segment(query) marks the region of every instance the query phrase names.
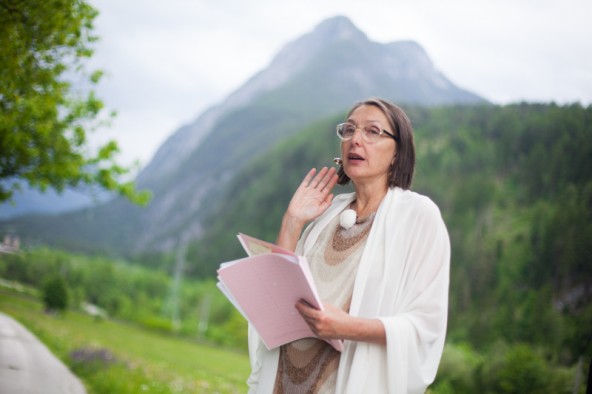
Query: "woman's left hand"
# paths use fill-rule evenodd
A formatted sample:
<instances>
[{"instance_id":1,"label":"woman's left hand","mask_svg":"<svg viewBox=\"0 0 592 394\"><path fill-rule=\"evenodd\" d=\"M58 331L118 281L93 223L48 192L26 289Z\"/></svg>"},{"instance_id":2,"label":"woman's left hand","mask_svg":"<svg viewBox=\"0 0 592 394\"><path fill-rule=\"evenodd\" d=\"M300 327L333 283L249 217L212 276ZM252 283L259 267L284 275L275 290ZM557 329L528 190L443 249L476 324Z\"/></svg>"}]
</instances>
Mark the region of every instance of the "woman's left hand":
<instances>
[{"instance_id":1,"label":"woman's left hand","mask_svg":"<svg viewBox=\"0 0 592 394\"><path fill-rule=\"evenodd\" d=\"M319 310L312 307L304 301L301 301L296 304L296 308L303 317L315 335L323 339L343 339L346 335L345 328L347 327L347 323L353 318L341 309L329 304L324 304L324 310Z\"/></svg>"},{"instance_id":2,"label":"woman's left hand","mask_svg":"<svg viewBox=\"0 0 592 394\"><path fill-rule=\"evenodd\" d=\"M322 339L339 339L361 341L385 345L386 343L386 332L383 323L378 319L361 318L350 315L341 309L329 304L324 304L324 310L319 310L310 306L307 302L301 300L296 305L297 309L314 334Z\"/></svg>"}]
</instances>

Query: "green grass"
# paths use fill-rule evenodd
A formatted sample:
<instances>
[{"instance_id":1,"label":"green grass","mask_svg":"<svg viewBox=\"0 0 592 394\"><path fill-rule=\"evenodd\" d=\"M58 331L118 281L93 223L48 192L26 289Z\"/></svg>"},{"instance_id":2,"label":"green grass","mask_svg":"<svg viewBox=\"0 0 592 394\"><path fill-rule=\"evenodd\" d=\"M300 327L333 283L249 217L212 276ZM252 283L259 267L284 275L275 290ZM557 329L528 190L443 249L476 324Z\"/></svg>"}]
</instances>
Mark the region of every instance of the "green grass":
<instances>
[{"instance_id":1,"label":"green grass","mask_svg":"<svg viewBox=\"0 0 592 394\"><path fill-rule=\"evenodd\" d=\"M0 310L16 319L38 336L41 340L81 378L90 393L242 393L248 391L245 382L249 372L248 356L242 353L211 347L184 339L157 334L134 326L108 320L97 320L87 315L69 310L65 315L58 317L43 313L41 304L33 298L23 296L11 291L0 289ZM71 355L75 350L86 350L86 356L82 362L73 359ZM113 354L114 360L106 358L100 354Z\"/></svg>"}]
</instances>

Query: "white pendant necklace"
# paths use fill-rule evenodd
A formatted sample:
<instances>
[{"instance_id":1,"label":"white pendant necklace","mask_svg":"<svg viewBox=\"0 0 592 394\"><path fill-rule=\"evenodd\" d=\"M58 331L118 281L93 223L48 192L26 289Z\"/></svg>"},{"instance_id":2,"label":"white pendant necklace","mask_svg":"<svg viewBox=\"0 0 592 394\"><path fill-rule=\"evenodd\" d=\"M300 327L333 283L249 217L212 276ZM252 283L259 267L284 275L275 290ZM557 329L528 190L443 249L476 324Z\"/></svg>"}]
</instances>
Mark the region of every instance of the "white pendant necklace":
<instances>
[{"instance_id":1,"label":"white pendant necklace","mask_svg":"<svg viewBox=\"0 0 592 394\"><path fill-rule=\"evenodd\" d=\"M340 226L347 230L348 229L352 227L356 222L357 218L357 214L355 210L351 209L345 209L340 215Z\"/></svg>"}]
</instances>

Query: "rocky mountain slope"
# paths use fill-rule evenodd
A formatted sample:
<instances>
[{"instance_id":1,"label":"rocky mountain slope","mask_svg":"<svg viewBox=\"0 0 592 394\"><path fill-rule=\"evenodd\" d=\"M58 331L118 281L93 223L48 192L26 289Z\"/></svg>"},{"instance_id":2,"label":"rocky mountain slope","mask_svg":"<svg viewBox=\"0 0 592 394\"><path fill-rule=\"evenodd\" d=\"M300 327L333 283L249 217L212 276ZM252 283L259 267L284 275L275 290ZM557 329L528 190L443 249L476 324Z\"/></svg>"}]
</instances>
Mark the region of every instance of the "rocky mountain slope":
<instances>
[{"instance_id":1,"label":"rocky mountain slope","mask_svg":"<svg viewBox=\"0 0 592 394\"><path fill-rule=\"evenodd\" d=\"M437 69L421 46L414 42L404 41L384 44L371 41L345 17L334 17L323 22L311 32L286 45L275 57L267 67L255 75L221 103L208 109L193 122L179 129L159 149L153 159L137 178L139 187L150 189L155 196L147 208L136 207L120 198L100 206L56 216L29 216L5 222L1 227L20 234L24 242L42 242L79 250L110 252L121 255L127 255L172 249L180 239L194 239L203 236L202 220L208 213L208 197L213 201L224 185L233 180L237 170L285 138L298 132L312 122L343 111L357 101L372 96L380 96L398 103L428 106L452 104L476 104L486 102L483 98L455 86Z\"/></svg>"}]
</instances>

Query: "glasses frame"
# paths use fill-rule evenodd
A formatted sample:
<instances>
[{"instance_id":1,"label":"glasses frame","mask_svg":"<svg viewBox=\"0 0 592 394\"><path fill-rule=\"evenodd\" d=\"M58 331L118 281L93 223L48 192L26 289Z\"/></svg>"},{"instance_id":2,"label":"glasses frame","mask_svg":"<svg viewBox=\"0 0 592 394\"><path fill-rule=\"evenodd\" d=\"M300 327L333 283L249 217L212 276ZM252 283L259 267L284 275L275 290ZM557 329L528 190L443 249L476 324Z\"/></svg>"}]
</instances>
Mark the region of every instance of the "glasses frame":
<instances>
[{"instance_id":1,"label":"glasses frame","mask_svg":"<svg viewBox=\"0 0 592 394\"><path fill-rule=\"evenodd\" d=\"M351 123L345 122L346 123L341 123L336 126L336 132L341 141L347 141L353 138L353 134L350 138L345 138L339 133L339 129L343 126L347 125L355 127L354 132L359 129L362 130L362 136L365 141L370 143L377 142L378 138L376 141L371 141L367 139L366 134L364 127L358 126L355 125ZM398 143L399 143L399 138L395 135L384 129L381 129L379 135L378 133L379 138L384 134L385 134L392 138Z\"/></svg>"}]
</instances>

